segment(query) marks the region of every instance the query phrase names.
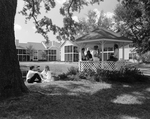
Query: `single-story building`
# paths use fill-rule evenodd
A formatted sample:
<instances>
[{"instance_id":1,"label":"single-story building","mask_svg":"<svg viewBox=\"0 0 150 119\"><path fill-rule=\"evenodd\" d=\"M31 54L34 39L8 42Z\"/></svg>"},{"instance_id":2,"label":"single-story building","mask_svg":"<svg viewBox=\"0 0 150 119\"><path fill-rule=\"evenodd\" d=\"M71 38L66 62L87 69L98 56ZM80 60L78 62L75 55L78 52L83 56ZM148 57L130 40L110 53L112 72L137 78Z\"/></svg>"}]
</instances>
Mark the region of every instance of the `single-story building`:
<instances>
[{"instance_id":1,"label":"single-story building","mask_svg":"<svg viewBox=\"0 0 150 119\"><path fill-rule=\"evenodd\" d=\"M19 61L31 61L29 60L36 61L44 60L49 61L54 61L73 62L77 62L81 60L80 56L81 54L81 48L85 48L87 52L87 50L93 51L94 46L98 46L98 48L100 55L101 59L102 59L105 61L107 61L112 53L114 52L114 44L118 44L119 48L119 60L121 60L121 59L133 61L133 60L135 53L136 52L132 52L132 48L129 47L132 42L131 40L121 36L120 34L113 32L104 28L100 28L92 31L91 32L80 37L75 40L77 41L74 42L67 40L62 43L59 43L55 41L49 41L49 43L42 41L41 43L31 42L23 43L19 43L19 40L16 40L16 46L18 54L18 57ZM32 46L34 50L33 56L30 56L27 50L30 47L28 46ZM103 51L103 56L102 54Z\"/></svg>"},{"instance_id":2,"label":"single-story building","mask_svg":"<svg viewBox=\"0 0 150 119\"><path fill-rule=\"evenodd\" d=\"M64 43L62 43L60 47L61 51L61 61L77 62L82 59L79 59L79 56L81 52L81 48L85 48L86 51L89 50L92 52L93 49L95 45L99 47L98 48L100 53L101 60L102 58L102 48L103 50L103 60L106 61L109 59L110 54L114 53L114 44L118 44L119 48L119 60L123 59L128 60L132 60L133 53L131 52L132 50L133 49L128 46L133 42L130 39L123 37L119 34L111 31L104 28L99 28L101 29L97 29L93 31L92 31L89 33L78 38L77 38L75 42L69 41L64 41Z\"/></svg>"},{"instance_id":3,"label":"single-story building","mask_svg":"<svg viewBox=\"0 0 150 119\"><path fill-rule=\"evenodd\" d=\"M43 41L40 43L35 42L19 43L19 40L15 40L17 41L15 42L17 51L18 59L20 61L60 61L60 49L59 49L61 44L57 42L53 41L49 41L49 43L47 43L44 41Z\"/></svg>"}]
</instances>

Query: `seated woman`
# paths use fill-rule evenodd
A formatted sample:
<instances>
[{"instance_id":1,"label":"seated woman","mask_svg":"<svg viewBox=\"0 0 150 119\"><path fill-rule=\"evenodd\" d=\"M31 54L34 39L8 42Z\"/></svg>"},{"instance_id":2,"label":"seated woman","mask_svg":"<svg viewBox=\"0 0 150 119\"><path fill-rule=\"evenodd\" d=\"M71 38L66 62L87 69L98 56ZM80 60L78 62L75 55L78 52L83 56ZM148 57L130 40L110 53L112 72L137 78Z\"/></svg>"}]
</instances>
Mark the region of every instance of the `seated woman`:
<instances>
[{"instance_id":1,"label":"seated woman","mask_svg":"<svg viewBox=\"0 0 150 119\"><path fill-rule=\"evenodd\" d=\"M49 66L45 66L45 68L41 73L42 81L44 82L48 82L53 81L52 72L50 70Z\"/></svg>"},{"instance_id":2,"label":"seated woman","mask_svg":"<svg viewBox=\"0 0 150 119\"><path fill-rule=\"evenodd\" d=\"M88 50L86 56L86 60L88 61L92 61L93 60L91 52Z\"/></svg>"}]
</instances>

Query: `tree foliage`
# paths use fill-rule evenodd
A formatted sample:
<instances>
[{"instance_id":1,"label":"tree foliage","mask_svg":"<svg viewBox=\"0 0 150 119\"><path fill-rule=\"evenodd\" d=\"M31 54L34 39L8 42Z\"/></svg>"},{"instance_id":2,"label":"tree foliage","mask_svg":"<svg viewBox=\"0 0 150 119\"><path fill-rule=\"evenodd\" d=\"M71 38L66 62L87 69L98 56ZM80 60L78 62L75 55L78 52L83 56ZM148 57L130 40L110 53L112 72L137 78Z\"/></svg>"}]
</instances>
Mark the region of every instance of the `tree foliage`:
<instances>
[{"instance_id":1,"label":"tree foliage","mask_svg":"<svg viewBox=\"0 0 150 119\"><path fill-rule=\"evenodd\" d=\"M136 48L138 53L141 54L142 54L150 50L150 1L148 0L122 0L121 4L120 4L116 7L115 12L116 20L118 24L118 28L121 33L126 36L132 39L133 39L134 43L134 47Z\"/></svg>"},{"instance_id":2,"label":"tree foliage","mask_svg":"<svg viewBox=\"0 0 150 119\"><path fill-rule=\"evenodd\" d=\"M81 29L79 30L79 34L82 34L80 35L88 33L93 30L96 29L100 28L101 27L111 30L116 30L112 27L115 25L113 21L113 18L109 18L105 15L103 11L99 12L101 13L96 13L95 11L89 10L87 15L79 20L79 22L81 25Z\"/></svg>"},{"instance_id":3,"label":"tree foliage","mask_svg":"<svg viewBox=\"0 0 150 119\"><path fill-rule=\"evenodd\" d=\"M24 15L26 17L26 21L32 19L34 20L34 23L37 30L36 32L41 34L46 40L48 43L49 39L47 34L51 31L55 34L57 35L57 39L62 40L60 39L69 40L74 40L74 36L76 35L78 30L81 28L81 24L78 23L73 20L72 17L74 12L80 12L80 11L83 7L88 5L90 4L101 3L99 2L104 0L70 0L66 1L60 9L60 14L64 16L64 17L63 21L64 25L63 27L60 27L55 24L53 24L52 19L46 16L45 16L41 19L38 20L38 16L42 13L40 11L41 9L42 3L45 10L45 12L49 12L50 10L56 6L56 4L55 0L24 0L25 4L21 12L20 13Z\"/></svg>"},{"instance_id":4,"label":"tree foliage","mask_svg":"<svg viewBox=\"0 0 150 119\"><path fill-rule=\"evenodd\" d=\"M30 61L34 55L35 50L32 45L28 45L30 46L26 47L27 49L27 53L28 53L30 57Z\"/></svg>"}]
</instances>

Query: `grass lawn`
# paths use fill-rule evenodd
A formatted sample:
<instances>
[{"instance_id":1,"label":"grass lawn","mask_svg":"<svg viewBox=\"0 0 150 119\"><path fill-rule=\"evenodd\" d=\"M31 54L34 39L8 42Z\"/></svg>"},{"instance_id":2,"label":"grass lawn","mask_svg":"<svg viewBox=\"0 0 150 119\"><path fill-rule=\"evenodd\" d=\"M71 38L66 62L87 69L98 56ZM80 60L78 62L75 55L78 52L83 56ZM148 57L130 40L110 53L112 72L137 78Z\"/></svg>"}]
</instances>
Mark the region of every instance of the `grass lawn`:
<instances>
[{"instance_id":1,"label":"grass lawn","mask_svg":"<svg viewBox=\"0 0 150 119\"><path fill-rule=\"evenodd\" d=\"M78 69L78 63L71 63L67 62L69 63L65 62L20 62L20 66L28 66L28 67L32 65L36 65L40 66L40 70L42 71L47 64L49 66L51 71L55 72L57 74L64 73L69 70L67 69L71 67L74 66L72 67L77 67Z\"/></svg>"},{"instance_id":2,"label":"grass lawn","mask_svg":"<svg viewBox=\"0 0 150 119\"><path fill-rule=\"evenodd\" d=\"M86 81L74 82L76 81L56 81L51 83L31 84L26 84L28 88L32 91L27 95L17 98L6 100L4 102L0 102L0 119L150 119L150 85L148 84L125 85L117 84L93 83Z\"/></svg>"}]
</instances>

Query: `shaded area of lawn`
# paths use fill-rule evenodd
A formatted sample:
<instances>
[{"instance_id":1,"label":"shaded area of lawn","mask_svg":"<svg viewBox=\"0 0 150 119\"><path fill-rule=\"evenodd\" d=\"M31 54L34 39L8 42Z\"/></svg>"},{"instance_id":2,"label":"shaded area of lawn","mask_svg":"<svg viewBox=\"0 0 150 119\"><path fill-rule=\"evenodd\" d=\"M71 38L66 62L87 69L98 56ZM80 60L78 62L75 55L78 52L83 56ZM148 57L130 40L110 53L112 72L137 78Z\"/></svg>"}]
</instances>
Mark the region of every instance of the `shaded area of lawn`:
<instances>
[{"instance_id":1,"label":"shaded area of lawn","mask_svg":"<svg viewBox=\"0 0 150 119\"><path fill-rule=\"evenodd\" d=\"M9 100L0 103L0 118L13 119L52 119L150 119L150 85L146 84L126 85L116 84L94 83L84 81L80 82L76 82L70 81L66 82L62 81L57 81L50 84L45 83L43 84L33 84L27 85L31 92L29 95L25 95L22 97L11 100Z\"/></svg>"}]
</instances>

